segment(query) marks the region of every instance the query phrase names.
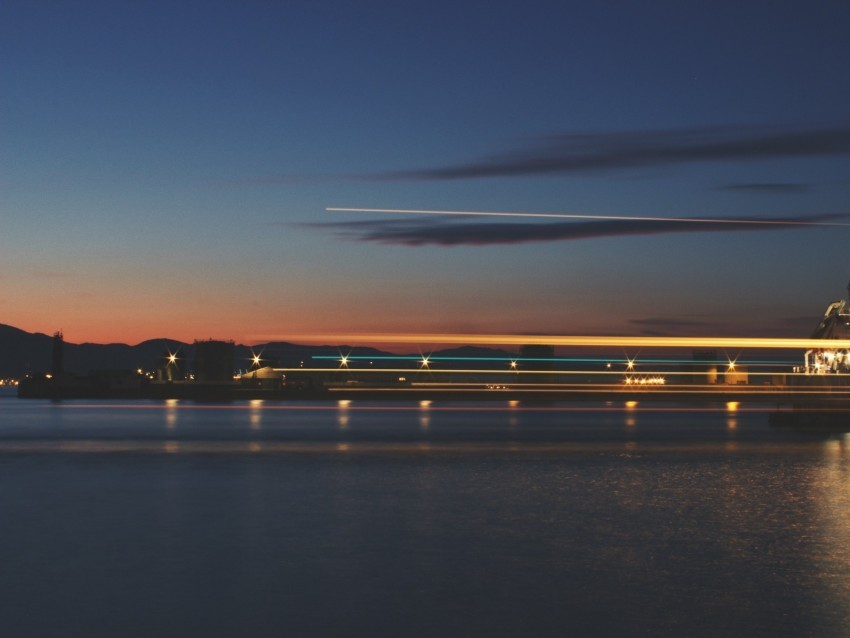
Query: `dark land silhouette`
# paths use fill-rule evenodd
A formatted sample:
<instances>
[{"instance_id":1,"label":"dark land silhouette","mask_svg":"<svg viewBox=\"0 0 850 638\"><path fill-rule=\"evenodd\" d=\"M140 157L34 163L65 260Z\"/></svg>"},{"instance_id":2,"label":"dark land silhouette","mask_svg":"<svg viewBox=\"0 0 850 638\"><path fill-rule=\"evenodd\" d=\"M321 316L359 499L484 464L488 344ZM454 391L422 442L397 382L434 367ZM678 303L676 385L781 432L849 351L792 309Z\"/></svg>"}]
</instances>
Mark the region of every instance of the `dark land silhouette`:
<instances>
[{"instance_id":1,"label":"dark land silhouette","mask_svg":"<svg viewBox=\"0 0 850 638\"><path fill-rule=\"evenodd\" d=\"M122 344L72 343L73 335L65 335L63 365L65 373L84 374L99 370L152 370L162 363L166 354L178 352L188 361L194 361L195 344L167 338L149 339L135 345ZM0 378L21 378L28 374L48 372L52 370L53 336L41 333L32 333L0 323ZM313 356L328 356L337 357L342 354L356 356L387 356L391 354L374 348L342 345L313 346L279 342L271 342L252 346L236 344L234 354L236 368L251 369L253 356L262 354L262 365L274 364L283 367L298 367L302 361L307 365ZM475 347L462 347L436 351L434 355L447 356L511 357L517 354L498 349ZM409 356L419 356L416 351Z\"/></svg>"}]
</instances>

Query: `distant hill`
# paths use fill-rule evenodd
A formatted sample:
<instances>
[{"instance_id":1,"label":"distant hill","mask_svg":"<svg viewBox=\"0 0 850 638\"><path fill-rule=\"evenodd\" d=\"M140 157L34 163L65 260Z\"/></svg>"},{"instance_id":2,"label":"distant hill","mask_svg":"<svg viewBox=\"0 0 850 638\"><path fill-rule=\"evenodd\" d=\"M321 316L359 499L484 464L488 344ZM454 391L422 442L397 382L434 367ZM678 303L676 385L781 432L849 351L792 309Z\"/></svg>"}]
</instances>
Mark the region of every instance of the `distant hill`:
<instances>
[{"instance_id":1,"label":"distant hill","mask_svg":"<svg viewBox=\"0 0 850 638\"><path fill-rule=\"evenodd\" d=\"M64 348L64 367L66 371L82 374L94 369L134 369L138 368L153 369L164 353L169 351L173 352L181 348L186 349L188 345L171 339L157 339L145 341L135 346L123 344L94 344L90 343L78 344L66 341ZM0 324L0 377L20 377L27 373L43 372L51 369L52 349L52 336L39 333L30 333L11 326Z\"/></svg>"},{"instance_id":2,"label":"distant hill","mask_svg":"<svg viewBox=\"0 0 850 638\"><path fill-rule=\"evenodd\" d=\"M167 338L146 340L136 345L114 344L76 343L65 341L64 352L64 370L83 375L91 370L154 369L168 353L180 352L181 356L191 362L194 355L194 345ZM316 367L317 363L310 358L320 355L337 357L343 355L366 356L385 356L389 354L376 348L342 345L308 346L278 341L254 346L236 345L236 368L249 369L254 354L261 356L262 364L286 367L299 367L303 361L306 367ZM44 372L51 370L52 336L39 333L32 333L0 323L0 377L21 377L28 373ZM432 356L483 357L508 357L517 355L502 350L476 347L462 347L432 352ZM336 365L329 361L328 366Z\"/></svg>"}]
</instances>

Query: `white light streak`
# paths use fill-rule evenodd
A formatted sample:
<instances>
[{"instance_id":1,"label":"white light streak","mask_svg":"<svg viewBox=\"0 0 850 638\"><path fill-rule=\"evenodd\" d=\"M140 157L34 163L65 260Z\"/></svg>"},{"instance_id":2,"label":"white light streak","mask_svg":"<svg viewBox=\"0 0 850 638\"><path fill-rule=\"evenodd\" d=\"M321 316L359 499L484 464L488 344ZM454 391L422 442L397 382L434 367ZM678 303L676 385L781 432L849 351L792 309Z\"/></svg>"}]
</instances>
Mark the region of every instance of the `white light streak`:
<instances>
[{"instance_id":1,"label":"white light streak","mask_svg":"<svg viewBox=\"0 0 850 638\"><path fill-rule=\"evenodd\" d=\"M668 221L684 223L707 224L735 224L802 227L850 227L850 222L826 222L791 220L775 220L679 217L647 216L598 215L582 214L550 213L472 211L461 211L410 209L347 208L339 207L328 207L324 210L331 212L342 212L425 215L458 216L472 216L526 218L633 221L662 222Z\"/></svg>"}]
</instances>

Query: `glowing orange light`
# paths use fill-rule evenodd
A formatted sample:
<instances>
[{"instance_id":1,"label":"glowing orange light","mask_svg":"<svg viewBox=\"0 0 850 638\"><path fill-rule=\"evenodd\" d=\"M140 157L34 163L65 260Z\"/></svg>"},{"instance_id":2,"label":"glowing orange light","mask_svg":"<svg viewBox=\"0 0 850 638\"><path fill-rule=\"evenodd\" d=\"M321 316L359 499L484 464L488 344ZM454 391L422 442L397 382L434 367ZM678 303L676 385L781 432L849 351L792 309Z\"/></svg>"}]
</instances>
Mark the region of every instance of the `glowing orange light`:
<instances>
[{"instance_id":1,"label":"glowing orange light","mask_svg":"<svg viewBox=\"0 0 850 638\"><path fill-rule=\"evenodd\" d=\"M823 339L731 337L682 337L534 335L533 341L554 346L598 347L682 348L791 349L818 349L823 347ZM333 341L385 343L427 343L473 345L526 345L531 339L528 335L435 333L362 333L358 334L340 333L341 334L253 335L252 338L273 340L296 339L304 341ZM850 339L837 339L829 341L834 348L850 349Z\"/></svg>"}]
</instances>

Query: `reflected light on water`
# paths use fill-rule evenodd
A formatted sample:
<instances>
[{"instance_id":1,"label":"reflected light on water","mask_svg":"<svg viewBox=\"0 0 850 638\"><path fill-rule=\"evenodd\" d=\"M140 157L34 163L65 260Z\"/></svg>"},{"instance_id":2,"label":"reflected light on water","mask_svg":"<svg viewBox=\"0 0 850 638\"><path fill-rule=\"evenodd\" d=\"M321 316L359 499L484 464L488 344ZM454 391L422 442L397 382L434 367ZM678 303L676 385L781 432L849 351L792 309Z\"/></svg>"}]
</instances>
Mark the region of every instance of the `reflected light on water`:
<instances>
[{"instance_id":1,"label":"reflected light on water","mask_svg":"<svg viewBox=\"0 0 850 638\"><path fill-rule=\"evenodd\" d=\"M349 426L350 420L349 408L351 403L351 400L339 400L337 406L337 421L339 429L345 429Z\"/></svg>"},{"instance_id":2,"label":"reflected light on water","mask_svg":"<svg viewBox=\"0 0 850 638\"><path fill-rule=\"evenodd\" d=\"M631 400L625 402L626 414L625 425L630 428L636 426L636 418L634 413L638 406L638 401Z\"/></svg>"},{"instance_id":3,"label":"reflected light on water","mask_svg":"<svg viewBox=\"0 0 850 638\"><path fill-rule=\"evenodd\" d=\"M509 427L514 428L518 426L518 417L517 415L520 402L517 400L509 400L508 403L509 417L508 421Z\"/></svg>"},{"instance_id":4,"label":"reflected light on water","mask_svg":"<svg viewBox=\"0 0 850 638\"><path fill-rule=\"evenodd\" d=\"M179 399L167 399L165 402L165 423L167 429L173 429L177 427Z\"/></svg>"},{"instance_id":5,"label":"reflected light on water","mask_svg":"<svg viewBox=\"0 0 850 638\"><path fill-rule=\"evenodd\" d=\"M431 400L423 400L419 402L420 409L419 420L419 424L422 429L426 429L430 426L431 418L430 414Z\"/></svg>"},{"instance_id":6,"label":"reflected light on water","mask_svg":"<svg viewBox=\"0 0 850 638\"><path fill-rule=\"evenodd\" d=\"M740 403L737 401L730 401L726 403L727 417L726 424L728 429L733 430L738 427L738 423L737 414L739 409Z\"/></svg>"},{"instance_id":7,"label":"reflected light on water","mask_svg":"<svg viewBox=\"0 0 850 638\"><path fill-rule=\"evenodd\" d=\"M850 453L850 434L846 433L824 442L823 447L825 463L818 466L816 474L811 480L813 493L811 500L819 520L814 528L820 532L818 560L822 563L820 577L827 584L832 595L828 603L839 618L850 619L850 580L846 577L850 570L850 463Z\"/></svg>"},{"instance_id":8,"label":"reflected light on water","mask_svg":"<svg viewBox=\"0 0 850 638\"><path fill-rule=\"evenodd\" d=\"M254 399L249 402L250 409L249 416L250 429L257 430L261 428L262 422L262 410L264 401L261 399Z\"/></svg>"}]
</instances>

